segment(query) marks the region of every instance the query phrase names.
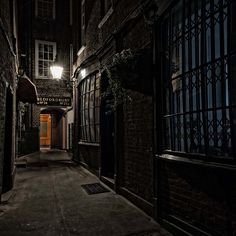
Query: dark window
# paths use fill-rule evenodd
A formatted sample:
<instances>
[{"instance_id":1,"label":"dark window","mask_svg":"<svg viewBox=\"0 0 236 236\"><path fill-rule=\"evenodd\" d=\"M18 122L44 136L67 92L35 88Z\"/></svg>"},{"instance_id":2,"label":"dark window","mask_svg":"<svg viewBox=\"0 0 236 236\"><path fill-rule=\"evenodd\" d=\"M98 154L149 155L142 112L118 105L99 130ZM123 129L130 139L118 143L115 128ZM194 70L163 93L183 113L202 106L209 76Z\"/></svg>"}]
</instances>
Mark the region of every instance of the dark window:
<instances>
[{"instance_id":1,"label":"dark window","mask_svg":"<svg viewBox=\"0 0 236 236\"><path fill-rule=\"evenodd\" d=\"M162 23L162 45L163 51L162 55L163 65L164 98L165 150L188 153L197 153L215 156L227 157L232 156L232 139L229 97L228 91L229 87L228 59L229 51L228 45L229 31L228 25L230 5L227 0L207 0L201 1L181 0L173 7L168 12L164 17Z\"/></svg>"},{"instance_id":2,"label":"dark window","mask_svg":"<svg viewBox=\"0 0 236 236\"><path fill-rule=\"evenodd\" d=\"M36 0L36 17L47 19L55 19L55 0Z\"/></svg>"},{"instance_id":3,"label":"dark window","mask_svg":"<svg viewBox=\"0 0 236 236\"><path fill-rule=\"evenodd\" d=\"M100 83L100 77L99 73L95 73L95 74L90 75L83 80L80 84L79 88L80 110L80 141L86 142L97 143L99 142L100 138Z\"/></svg>"}]
</instances>

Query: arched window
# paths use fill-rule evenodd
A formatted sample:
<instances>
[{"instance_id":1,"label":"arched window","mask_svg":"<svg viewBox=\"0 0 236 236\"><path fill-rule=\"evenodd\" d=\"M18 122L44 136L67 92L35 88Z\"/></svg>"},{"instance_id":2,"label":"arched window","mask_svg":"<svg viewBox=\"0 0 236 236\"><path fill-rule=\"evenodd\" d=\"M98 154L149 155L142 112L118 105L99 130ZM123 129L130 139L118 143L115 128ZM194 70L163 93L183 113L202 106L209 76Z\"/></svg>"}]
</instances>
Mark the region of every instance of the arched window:
<instances>
[{"instance_id":1,"label":"arched window","mask_svg":"<svg viewBox=\"0 0 236 236\"><path fill-rule=\"evenodd\" d=\"M79 126L80 134L80 138L79 136L80 141L84 142L95 143L99 143L100 139L100 74L97 72L88 76L80 83L79 88L79 102L80 110L79 108L80 114L79 112L80 120L80 128Z\"/></svg>"}]
</instances>

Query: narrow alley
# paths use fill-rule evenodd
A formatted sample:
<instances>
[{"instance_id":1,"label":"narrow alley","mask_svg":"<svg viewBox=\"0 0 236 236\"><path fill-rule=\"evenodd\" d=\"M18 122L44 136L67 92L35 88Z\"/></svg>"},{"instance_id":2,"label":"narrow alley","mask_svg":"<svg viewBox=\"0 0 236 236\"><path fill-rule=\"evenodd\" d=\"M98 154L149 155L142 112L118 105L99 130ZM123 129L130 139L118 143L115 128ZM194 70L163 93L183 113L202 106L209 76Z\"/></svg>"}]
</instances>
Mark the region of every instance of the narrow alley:
<instances>
[{"instance_id":1,"label":"narrow alley","mask_svg":"<svg viewBox=\"0 0 236 236\"><path fill-rule=\"evenodd\" d=\"M236 13L236 0L0 0L0 236L65 236L69 235L90 236L166 236L171 234L178 236L236 236Z\"/></svg>"},{"instance_id":2,"label":"narrow alley","mask_svg":"<svg viewBox=\"0 0 236 236\"><path fill-rule=\"evenodd\" d=\"M45 149L38 153L29 155L25 158L21 158L18 164L15 186L11 193L11 197L0 205L0 236L20 236L26 235L39 236L80 235L93 236L97 235L104 236L140 235L151 236L170 235L150 218L126 200L109 189L110 192L88 195L80 185L99 182L98 178L93 175L85 169L72 162L68 153L64 151ZM23 164L25 159L28 164Z\"/></svg>"}]
</instances>

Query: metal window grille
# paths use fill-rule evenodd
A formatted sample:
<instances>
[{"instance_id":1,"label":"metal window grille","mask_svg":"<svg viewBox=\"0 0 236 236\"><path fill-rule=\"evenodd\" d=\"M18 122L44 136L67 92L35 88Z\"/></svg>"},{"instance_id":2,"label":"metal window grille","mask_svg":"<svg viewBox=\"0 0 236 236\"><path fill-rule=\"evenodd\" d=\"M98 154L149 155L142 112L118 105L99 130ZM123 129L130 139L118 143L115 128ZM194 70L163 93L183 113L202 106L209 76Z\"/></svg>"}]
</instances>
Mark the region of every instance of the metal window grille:
<instances>
[{"instance_id":1,"label":"metal window grille","mask_svg":"<svg viewBox=\"0 0 236 236\"><path fill-rule=\"evenodd\" d=\"M79 98L80 110L80 140L84 142L97 143L99 143L100 139L100 77L99 73L95 73L95 74L90 75L81 82L79 88L79 94L80 94Z\"/></svg>"},{"instance_id":2,"label":"metal window grille","mask_svg":"<svg viewBox=\"0 0 236 236\"><path fill-rule=\"evenodd\" d=\"M164 128L165 140L164 148L171 151L187 153L197 153L210 155L218 157L232 157L232 134L229 97L229 45L228 41L229 37L230 4L229 0L180 0L164 15L162 23L162 54L164 97Z\"/></svg>"}]
</instances>

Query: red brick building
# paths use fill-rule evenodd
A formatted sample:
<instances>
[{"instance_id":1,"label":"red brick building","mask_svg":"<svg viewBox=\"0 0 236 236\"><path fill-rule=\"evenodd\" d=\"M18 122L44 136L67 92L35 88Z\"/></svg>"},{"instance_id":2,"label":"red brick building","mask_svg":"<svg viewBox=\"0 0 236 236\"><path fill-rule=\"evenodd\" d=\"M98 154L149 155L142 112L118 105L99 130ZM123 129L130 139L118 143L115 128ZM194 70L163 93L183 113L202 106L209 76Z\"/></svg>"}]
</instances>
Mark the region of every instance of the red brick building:
<instances>
[{"instance_id":1,"label":"red brick building","mask_svg":"<svg viewBox=\"0 0 236 236\"><path fill-rule=\"evenodd\" d=\"M95 1L81 1L81 47L78 53L75 75L76 80L75 103L75 140L76 148L74 158L99 176L101 180L132 201L156 219L180 235L235 235L235 221L235 144L234 140L235 126L234 96L235 72L235 18L233 14L235 7L235 2L222 0L208 1L122 1L97 0Z\"/></svg>"},{"instance_id":2,"label":"red brick building","mask_svg":"<svg viewBox=\"0 0 236 236\"><path fill-rule=\"evenodd\" d=\"M69 145L68 136L71 124L68 117L69 112L72 105L72 85L70 79L72 74L73 60L72 29L73 20L72 17L72 1L52 0L44 1L39 0L31 1L20 1L19 8L19 25L20 41L19 46L21 67L37 88L38 96L38 100L37 104L31 105L26 103L22 105L20 133L19 146L19 154L22 155L39 150L39 146L52 148L67 149ZM53 79L49 68L55 60L63 66L64 68L61 80Z\"/></svg>"},{"instance_id":3,"label":"red brick building","mask_svg":"<svg viewBox=\"0 0 236 236\"><path fill-rule=\"evenodd\" d=\"M151 46L150 27L145 22L143 15L146 2L136 0L136 4L126 1L94 1L90 3L86 1L82 1L82 41L82 46L78 53L76 77L78 83L76 98L77 119L78 153L75 157L79 161L100 176L103 181L112 186L118 191L130 198L135 198L139 197L141 203L150 213L152 210L152 201L153 197L152 182L153 177L152 172L152 115L153 111L152 98L152 77L150 73L145 76L145 73L137 75L143 77L139 79L150 85L150 89L143 94L141 86L135 90L127 89L124 95L128 98L124 105L111 108L114 104L111 97L102 95L106 91L108 84L105 68L111 65L115 54L127 49L130 54L131 65L136 56L136 53L142 55L141 51L150 52ZM151 65L151 54L145 57L149 60ZM147 68L141 63L142 69L147 71Z\"/></svg>"},{"instance_id":4,"label":"red brick building","mask_svg":"<svg viewBox=\"0 0 236 236\"><path fill-rule=\"evenodd\" d=\"M176 225L195 235L235 235L235 224L235 179L236 175L235 168L235 113L234 108L235 100L234 96L235 72L235 18L234 13L236 5L234 1L177 1L168 3L159 6L158 12L159 18L156 23L156 66L155 111L156 117L154 121L155 133L154 163L156 190L157 207L159 218L169 225Z\"/></svg>"}]
</instances>

